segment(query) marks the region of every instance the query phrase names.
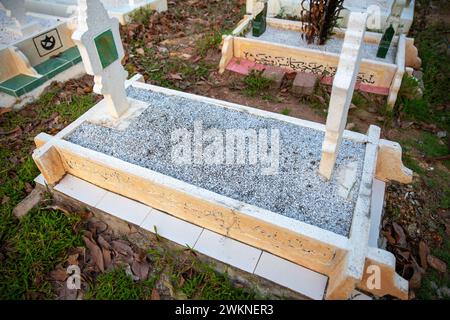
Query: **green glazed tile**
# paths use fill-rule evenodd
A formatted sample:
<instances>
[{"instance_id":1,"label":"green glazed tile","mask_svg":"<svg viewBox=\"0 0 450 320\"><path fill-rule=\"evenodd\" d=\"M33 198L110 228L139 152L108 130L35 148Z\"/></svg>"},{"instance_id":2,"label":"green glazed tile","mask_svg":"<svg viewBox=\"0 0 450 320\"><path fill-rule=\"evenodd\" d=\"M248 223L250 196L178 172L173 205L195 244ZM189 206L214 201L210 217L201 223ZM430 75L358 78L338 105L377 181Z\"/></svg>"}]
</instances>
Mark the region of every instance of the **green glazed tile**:
<instances>
[{"instance_id":1,"label":"green glazed tile","mask_svg":"<svg viewBox=\"0 0 450 320\"><path fill-rule=\"evenodd\" d=\"M46 76L47 80L52 78L58 74L69 68L72 64L70 61L65 60L58 58L51 58L35 66L34 67L37 72L42 75Z\"/></svg>"},{"instance_id":2,"label":"green glazed tile","mask_svg":"<svg viewBox=\"0 0 450 320\"><path fill-rule=\"evenodd\" d=\"M26 93L26 90L27 86L32 85L36 80L40 80L38 78L22 74L20 74L16 76L1 83L0 84L0 91L1 91L14 96L17 97Z\"/></svg>"},{"instance_id":3,"label":"green glazed tile","mask_svg":"<svg viewBox=\"0 0 450 320\"><path fill-rule=\"evenodd\" d=\"M94 40L100 60L103 68L105 68L118 59L118 54L113 35L112 31L110 29L97 36Z\"/></svg>"},{"instance_id":4,"label":"green glazed tile","mask_svg":"<svg viewBox=\"0 0 450 320\"><path fill-rule=\"evenodd\" d=\"M73 62L79 59L80 60L74 63L81 61L81 56L77 47L75 46L66 50L60 54L58 58L66 60Z\"/></svg>"}]
</instances>

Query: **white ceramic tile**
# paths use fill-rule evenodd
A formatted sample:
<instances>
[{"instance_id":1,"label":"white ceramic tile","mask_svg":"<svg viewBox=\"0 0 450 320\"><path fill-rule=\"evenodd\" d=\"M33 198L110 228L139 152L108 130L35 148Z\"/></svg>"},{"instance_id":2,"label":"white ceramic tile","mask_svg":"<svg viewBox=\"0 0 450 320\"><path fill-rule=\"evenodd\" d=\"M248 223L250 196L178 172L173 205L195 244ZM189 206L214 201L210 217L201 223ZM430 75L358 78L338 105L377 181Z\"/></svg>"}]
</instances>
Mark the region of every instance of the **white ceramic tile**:
<instances>
[{"instance_id":1,"label":"white ceramic tile","mask_svg":"<svg viewBox=\"0 0 450 320\"><path fill-rule=\"evenodd\" d=\"M150 209L150 212L144 220L141 227L151 232L155 232L155 225L157 230L158 235L184 246L187 245L193 248L203 229L195 225L167 214L154 209Z\"/></svg>"},{"instance_id":2,"label":"white ceramic tile","mask_svg":"<svg viewBox=\"0 0 450 320\"><path fill-rule=\"evenodd\" d=\"M151 208L145 205L130 199L111 192L107 192L106 194L100 201L96 206L99 209L110 214L126 221L134 224L140 226L148 214L150 212Z\"/></svg>"},{"instance_id":3,"label":"white ceramic tile","mask_svg":"<svg viewBox=\"0 0 450 320\"><path fill-rule=\"evenodd\" d=\"M46 186L46 181L43 175L41 174L37 176L34 180L35 183L38 184L43 185L41 186Z\"/></svg>"},{"instance_id":4,"label":"white ceramic tile","mask_svg":"<svg viewBox=\"0 0 450 320\"><path fill-rule=\"evenodd\" d=\"M198 240L195 246L195 250L230 265L251 273L253 272L261 254L261 250L255 248L211 231L205 229Z\"/></svg>"},{"instance_id":5,"label":"white ceramic tile","mask_svg":"<svg viewBox=\"0 0 450 320\"><path fill-rule=\"evenodd\" d=\"M349 300L374 300L371 297L357 290L353 290L353 291L350 296Z\"/></svg>"},{"instance_id":6,"label":"white ceramic tile","mask_svg":"<svg viewBox=\"0 0 450 320\"><path fill-rule=\"evenodd\" d=\"M326 287L328 278L323 275L278 257L264 251L257 265L254 273L260 276L300 293L312 299L319 300L323 299L324 294Z\"/></svg>"},{"instance_id":7,"label":"white ceramic tile","mask_svg":"<svg viewBox=\"0 0 450 320\"><path fill-rule=\"evenodd\" d=\"M55 186L54 189L67 195L92 207L95 207L96 205L106 193L107 191L92 184L83 180L68 174Z\"/></svg>"},{"instance_id":8,"label":"white ceramic tile","mask_svg":"<svg viewBox=\"0 0 450 320\"><path fill-rule=\"evenodd\" d=\"M385 182L381 181L377 179L373 179L372 191L371 204L371 212L370 216L371 222L369 237L369 246L378 248L378 240L380 231L382 214L384 201L385 189Z\"/></svg>"}]
</instances>

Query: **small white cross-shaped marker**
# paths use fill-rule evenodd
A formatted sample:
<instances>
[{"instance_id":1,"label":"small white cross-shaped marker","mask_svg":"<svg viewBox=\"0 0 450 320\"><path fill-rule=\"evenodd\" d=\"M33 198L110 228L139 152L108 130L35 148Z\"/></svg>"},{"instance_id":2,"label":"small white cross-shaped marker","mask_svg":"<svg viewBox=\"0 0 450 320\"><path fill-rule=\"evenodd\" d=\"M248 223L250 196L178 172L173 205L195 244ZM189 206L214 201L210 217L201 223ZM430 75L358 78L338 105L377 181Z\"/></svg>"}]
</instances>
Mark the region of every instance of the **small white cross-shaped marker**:
<instances>
[{"instance_id":1,"label":"small white cross-shaped marker","mask_svg":"<svg viewBox=\"0 0 450 320\"><path fill-rule=\"evenodd\" d=\"M125 81L127 78L127 73L120 62L124 56L124 51L120 37L119 28L119 23L117 19L109 17L107 12L99 0L78 0L79 13L78 18L78 26L72 37L78 47L87 73L94 76L94 92L103 95L106 102L108 111L113 117L118 118L127 111L129 107L129 103L126 96L125 85Z\"/></svg>"}]
</instances>

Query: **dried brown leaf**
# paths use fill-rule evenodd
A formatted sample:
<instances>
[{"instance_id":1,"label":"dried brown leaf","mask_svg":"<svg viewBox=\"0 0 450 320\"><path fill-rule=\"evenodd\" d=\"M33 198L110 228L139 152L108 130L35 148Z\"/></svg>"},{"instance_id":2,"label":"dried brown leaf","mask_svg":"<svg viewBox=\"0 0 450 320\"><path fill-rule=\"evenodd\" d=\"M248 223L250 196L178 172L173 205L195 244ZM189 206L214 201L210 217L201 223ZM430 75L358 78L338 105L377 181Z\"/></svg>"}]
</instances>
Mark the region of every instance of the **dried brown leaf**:
<instances>
[{"instance_id":1,"label":"dried brown leaf","mask_svg":"<svg viewBox=\"0 0 450 320\"><path fill-rule=\"evenodd\" d=\"M104 272L105 268L104 269L104 264L103 255L101 249L93 242L87 237L83 235L83 239L85 243L89 250L94 262L100 271Z\"/></svg>"},{"instance_id":2,"label":"dried brown leaf","mask_svg":"<svg viewBox=\"0 0 450 320\"><path fill-rule=\"evenodd\" d=\"M103 248L106 249L111 250L111 247L109 243L102 237L104 236L99 235L97 239L98 244Z\"/></svg>"},{"instance_id":3,"label":"dried brown leaf","mask_svg":"<svg viewBox=\"0 0 450 320\"><path fill-rule=\"evenodd\" d=\"M432 255L428 255L427 260L428 264L433 268L442 273L445 273L447 270L447 265L445 262L438 258Z\"/></svg>"},{"instance_id":4,"label":"dried brown leaf","mask_svg":"<svg viewBox=\"0 0 450 320\"><path fill-rule=\"evenodd\" d=\"M151 300L158 300L162 299L160 297L160 295L157 289L155 288L153 288L151 295Z\"/></svg>"},{"instance_id":5,"label":"dried brown leaf","mask_svg":"<svg viewBox=\"0 0 450 320\"><path fill-rule=\"evenodd\" d=\"M116 241L112 241L111 245L114 250L119 253L123 255L133 256L133 251L131 247L128 244L121 240L114 240Z\"/></svg>"},{"instance_id":6,"label":"dried brown leaf","mask_svg":"<svg viewBox=\"0 0 450 320\"><path fill-rule=\"evenodd\" d=\"M105 269L108 269L112 264L111 254L110 250L109 250L105 248L101 248L104 262Z\"/></svg>"},{"instance_id":7,"label":"dried brown leaf","mask_svg":"<svg viewBox=\"0 0 450 320\"><path fill-rule=\"evenodd\" d=\"M402 247L405 248L407 247L406 236L403 229L400 225L395 222L394 221L392 225L395 233L396 244L397 244Z\"/></svg>"},{"instance_id":8,"label":"dried brown leaf","mask_svg":"<svg viewBox=\"0 0 450 320\"><path fill-rule=\"evenodd\" d=\"M69 255L68 260L67 260L70 266L71 265L78 265L78 259L79 255L78 253L74 253L76 254Z\"/></svg>"},{"instance_id":9,"label":"dried brown leaf","mask_svg":"<svg viewBox=\"0 0 450 320\"><path fill-rule=\"evenodd\" d=\"M51 280L56 281L64 281L67 279L68 275L65 269L61 268L58 268L52 271L51 271L49 275Z\"/></svg>"},{"instance_id":10,"label":"dried brown leaf","mask_svg":"<svg viewBox=\"0 0 450 320\"><path fill-rule=\"evenodd\" d=\"M169 73L169 78L175 80L183 80L182 76L178 73L171 73L170 75Z\"/></svg>"},{"instance_id":11,"label":"dried brown leaf","mask_svg":"<svg viewBox=\"0 0 450 320\"><path fill-rule=\"evenodd\" d=\"M131 268L133 272L140 280L144 280L147 279L150 267L148 263L144 262L139 262L135 260L132 264L131 267Z\"/></svg>"},{"instance_id":12,"label":"dried brown leaf","mask_svg":"<svg viewBox=\"0 0 450 320\"><path fill-rule=\"evenodd\" d=\"M427 258L430 252L428 245L423 241L420 241L419 244L419 254L420 264L422 268L427 269Z\"/></svg>"}]
</instances>

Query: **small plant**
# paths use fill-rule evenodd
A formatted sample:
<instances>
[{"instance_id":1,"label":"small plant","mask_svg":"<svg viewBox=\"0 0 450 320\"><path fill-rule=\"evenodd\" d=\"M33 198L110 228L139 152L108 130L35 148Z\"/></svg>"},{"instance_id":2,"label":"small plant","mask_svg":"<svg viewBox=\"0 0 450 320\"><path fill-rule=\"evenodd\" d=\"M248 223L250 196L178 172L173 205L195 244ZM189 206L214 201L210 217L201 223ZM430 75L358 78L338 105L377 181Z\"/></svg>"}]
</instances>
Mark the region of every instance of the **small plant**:
<instances>
[{"instance_id":1,"label":"small plant","mask_svg":"<svg viewBox=\"0 0 450 320\"><path fill-rule=\"evenodd\" d=\"M149 297L154 286L155 278L139 282L136 282L127 274L123 268L117 268L100 275L96 278L95 284L90 287L86 294L86 299L107 300L132 300L145 299Z\"/></svg>"},{"instance_id":2,"label":"small plant","mask_svg":"<svg viewBox=\"0 0 450 320\"><path fill-rule=\"evenodd\" d=\"M244 78L244 82L246 86L247 87L243 90L245 94L251 97L253 97L260 93L264 94L264 91L269 88L273 80L266 78L262 77L262 71L253 70Z\"/></svg>"},{"instance_id":3,"label":"small plant","mask_svg":"<svg viewBox=\"0 0 450 320\"><path fill-rule=\"evenodd\" d=\"M302 36L307 42L309 44L315 43L321 45L325 44L328 39L333 35L333 28L337 26L338 20L341 19L339 15L343 7L344 0L302 0L301 5L301 18L304 23L303 26L303 32Z\"/></svg>"},{"instance_id":4,"label":"small plant","mask_svg":"<svg viewBox=\"0 0 450 320\"><path fill-rule=\"evenodd\" d=\"M284 115L287 115L285 116L289 115L291 110L288 108L284 108L281 113Z\"/></svg>"},{"instance_id":5,"label":"small plant","mask_svg":"<svg viewBox=\"0 0 450 320\"><path fill-rule=\"evenodd\" d=\"M367 106L367 101L362 95L362 94L356 91L355 91L353 96L352 98L352 102L356 107L360 107L361 108Z\"/></svg>"},{"instance_id":6,"label":"small plant","mask_svg":"<svg viewBox=\"0 0 450 320\"><path fill-rule=\"evenodd\" d=\"M195 269L190 275L185 275L186 280L180 290L185 294L188 299L222 300L247 300L256 298L256 293L248 291L242 288L235 287L229 278L227 274L220 274L213 270L209 265L197 262Z\"/></svg>"},{"instance_id":7,"label":"small plant","mask_svg":"<svg viewBox=\"0 0 450 320\"><path fill-rule=\"evenodd\" d=\"M133 22L141 24L146 25L149 23L151 15L153 14L153 11L147 8L142 7L134 11L130 14L130 18Z\"/></svg>"},{"instance_id":8,"label":"small plant","mask_svg":"<svg viewBox=\"0 0 450 320\"><path fill-rule=\"evenodd\" d=\"M222 35L227 33L225 33L216 32L200 39L199 39L196 45L196 50L199 55L203 57L206 56L210 49L218 49L220 44L222 41Z\"/></svg>"}]
</instances>

